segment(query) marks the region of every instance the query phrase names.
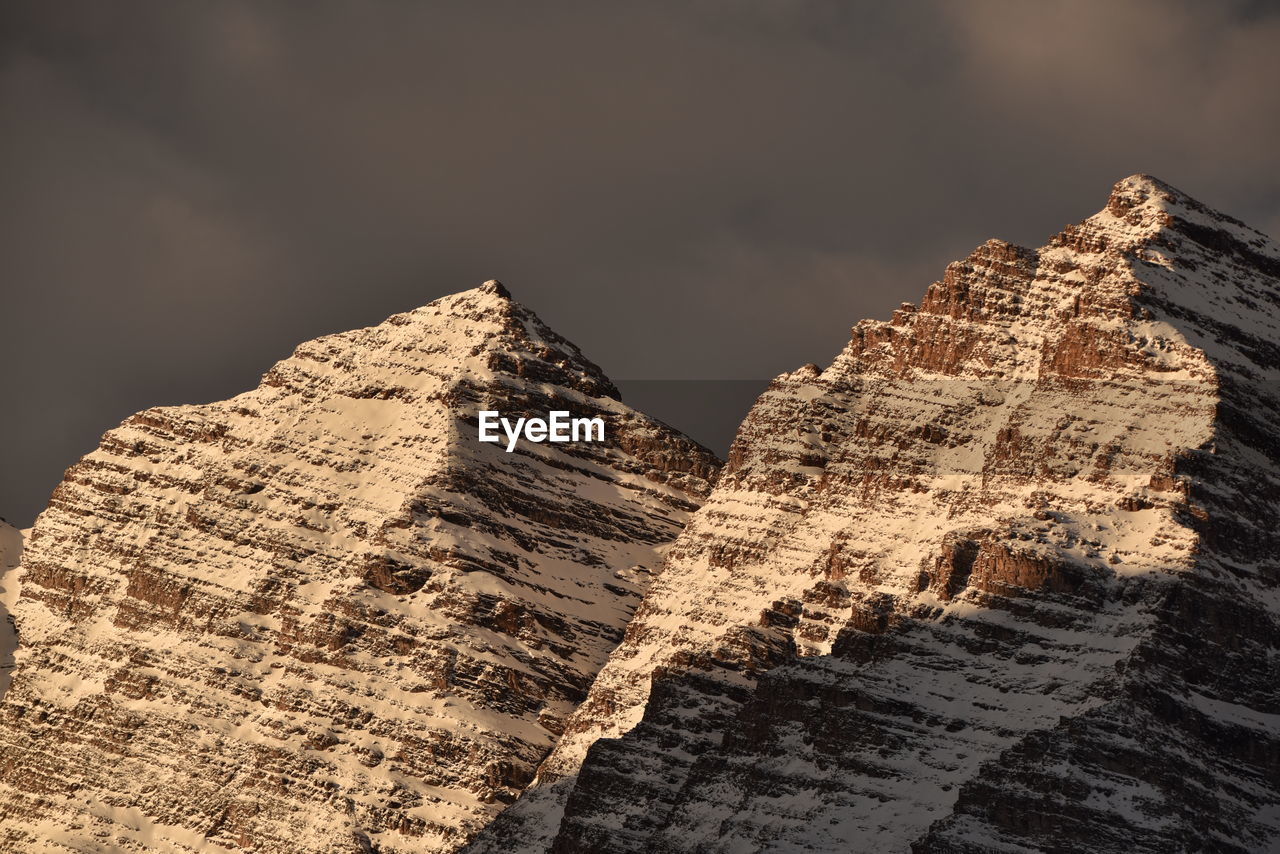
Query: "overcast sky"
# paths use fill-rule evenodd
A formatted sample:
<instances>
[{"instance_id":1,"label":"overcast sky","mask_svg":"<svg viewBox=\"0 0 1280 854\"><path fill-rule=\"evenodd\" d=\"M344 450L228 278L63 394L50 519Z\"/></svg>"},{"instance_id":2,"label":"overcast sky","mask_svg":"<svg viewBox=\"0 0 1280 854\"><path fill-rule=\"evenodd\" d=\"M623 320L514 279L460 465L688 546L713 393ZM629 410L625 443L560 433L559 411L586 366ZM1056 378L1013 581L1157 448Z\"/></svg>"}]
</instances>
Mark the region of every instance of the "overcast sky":
<instances>
[{"instance_id":1,"label":"overcast sky","mask_svg":"<svg viewBox=\"0 0 1280 854\"><path fill-rule=\"evenodd\" d=\"M126 415L151 405L210 401L241 392L302 339L367 324L495 277L617 379L757 379L834 356L859 317L885 317L901 300L916 300L947 263L990 236L1034 245L1102 207L1115 179L1148 171L1274 235L1280 233L1280 3L1158 0L855 3L790 0L457 3L5 2L0 9L0 255L3 271L0 341L0 515L28 525L67 466ZM698 421L698 395L683 395L687 410L655 413L677 424Z\"/></svg>"}]
</instances>

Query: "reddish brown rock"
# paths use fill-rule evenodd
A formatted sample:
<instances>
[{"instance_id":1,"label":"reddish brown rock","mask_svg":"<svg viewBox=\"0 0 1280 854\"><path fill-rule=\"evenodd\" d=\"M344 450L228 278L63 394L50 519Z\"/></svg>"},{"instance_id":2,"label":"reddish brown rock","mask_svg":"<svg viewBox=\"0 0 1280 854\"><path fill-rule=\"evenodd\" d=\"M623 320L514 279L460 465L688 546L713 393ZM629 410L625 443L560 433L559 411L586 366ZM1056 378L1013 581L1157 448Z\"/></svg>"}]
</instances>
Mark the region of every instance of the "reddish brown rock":
<instances>
[{"instance_id":1,"label":"reddish brown rock","mask_svg":"<svg viewBox=\"0 0 1280 854\"><path fill-rule=\"evenodd\" d=\"M715 491L672 547L664 569L529 791L480 836L469 852L880 852L1263 852L1280 837L1280 598L1280 441L1280 245L1146 175L1118 183L1104 210L1033 251L991 241L948 269L915 310L906 305L888 322L863 321L830 368L803 368L775 380L745 419ZM806 620L811 600L830 614L848 597L832 632Z\"/></svg>"}]
</instances>

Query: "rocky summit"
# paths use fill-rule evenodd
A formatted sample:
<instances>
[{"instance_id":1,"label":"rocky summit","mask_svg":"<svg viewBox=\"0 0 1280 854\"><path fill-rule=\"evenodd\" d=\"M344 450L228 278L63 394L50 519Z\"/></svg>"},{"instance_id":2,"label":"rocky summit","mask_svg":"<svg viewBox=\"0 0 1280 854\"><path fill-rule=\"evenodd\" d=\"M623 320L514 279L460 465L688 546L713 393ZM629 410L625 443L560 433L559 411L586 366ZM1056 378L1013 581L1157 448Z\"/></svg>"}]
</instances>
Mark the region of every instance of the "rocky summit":
<instances>
[{"instance_id":1,"label":"rocky summit","mask_svg":"<svg viewBox=\"0 0 1280 854\"><path fill-rule=\"evenodd\" d=\"M1153 178L1136 175L1117 184L1103 210L1033 250L994 240L982 245L886 322L862 322L830 367L806 366L776 379L745 419L713 493L671 548L662 571L532 785L467 851L537 854L721 852L1265 852L1280 844L1280 310L1280 245Z\"/></svg>"},{"instance_id":2,"label":"rocky summit","mask_svg":"<svg viewBox=\"0 0 1280 854\"><path fill-rule=\"evenodd\" d=\"M621 634L667 547L705 496L719 463L711 453L665 425L628 408L602 372L493 281L370 327L307 342L265 374L259 387L225 402L144 410L105 435L97 449L68 469L26 542L12 608L20 641L13 681L0 707L0 850L19 852L442 852L455 850L524 789ZM477 413L485 409L529 417L561 409L608 425L603 442L522 445L513 451L477 441Z\"/></svg>"},{"instance_id":3,"label":"rocky summit","mask_svg":"<svg viewBox=\"0 0 1280 854\"><path fill-rule=\"evenodd\" d=\"M777 378L743 420L726 464L672 429L623 405L609 378L493 281L365 329L310 341L268 372L257 389L219 404L152 409L129 418L68 472L27 538L0 530L0 550L22 564L0 579L18 634L12 682L0 705L0 850L28 852L255 852L291 854L848 854L1275 852L1280 841L1280 245L1150 176L1118 182L1103 210L1036 249L988 241L885 322L863 321L829 367L805 366Z\"/></svg>"}]
</instances>

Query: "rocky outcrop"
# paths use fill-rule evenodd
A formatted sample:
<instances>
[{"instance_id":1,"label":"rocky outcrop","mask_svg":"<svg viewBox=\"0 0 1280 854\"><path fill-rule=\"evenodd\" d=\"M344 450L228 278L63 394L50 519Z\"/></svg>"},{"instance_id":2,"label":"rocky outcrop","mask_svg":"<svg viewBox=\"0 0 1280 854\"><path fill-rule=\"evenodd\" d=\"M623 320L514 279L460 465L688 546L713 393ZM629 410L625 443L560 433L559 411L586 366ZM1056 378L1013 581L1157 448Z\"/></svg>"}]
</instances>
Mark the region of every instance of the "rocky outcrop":
<instances>
[{"instance_id":1,"label":"rocky outcrop","mask_svg":"<svg viewBox=\"0 0 1280 854\"><path fill-rule=\"evenodd\" d=\"M991 240L886 322L862 322L830 368L807 366L777 379L745 418L716 489L669 551L665 567L530 789L466 850L473 852L1053 852L1268 851L1280 836L1280 446L1280 245L1146 175L1117 183L1105 209L1034 251Z\"/></svg>"},{"instance_id":2,"label":"rocky outcrop","mask_svg":"<svg viewBox=\"0 0 1280 854\"><path fill-rule=\"evenodd\" d=\"M711 453L662 424L624 406L611 382L574 347L492 282L367 328L309 341L269 371L258 388L222 403L151 409L129 418L69 471L36 523L23 557L15 612L20 642L13 684L0 709L0 849L18 851L438 852L454 850L525 787L624 629L664 550L706 494L718 464ZM490 408L512 418L565 410L606 421L605 442L504 446L477 442L477 412Z\"/></svg>"}]
</instances>

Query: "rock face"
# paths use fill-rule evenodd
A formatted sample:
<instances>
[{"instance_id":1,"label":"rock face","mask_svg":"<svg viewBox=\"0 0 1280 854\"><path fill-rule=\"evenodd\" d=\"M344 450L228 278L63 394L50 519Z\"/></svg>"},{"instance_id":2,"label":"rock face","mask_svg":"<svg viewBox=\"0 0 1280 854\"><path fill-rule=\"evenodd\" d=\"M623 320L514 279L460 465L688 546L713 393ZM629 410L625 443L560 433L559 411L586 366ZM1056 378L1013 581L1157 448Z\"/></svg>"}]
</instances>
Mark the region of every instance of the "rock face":
<instances>
[{"instance_id":1,"label":"rock face","mask_svg":"<svg viewBox=\"0 0 1280 854\"><path fill-rule=\"evenodd\" d=\"M467 850L471 852L1063 852L1276 851L1280 833L1280 407L1280 245L1151 178L1137 175L1117 184L1104 210L1034 251L992 240L949 268L917 307L906 303L889 322L862 322L830 368L806 367L778 378L746 417L713 494L672 547L664 567L531 789Z\"/></svg>"},{"instance_id":2,"label":"rock face","mask_svg":"<svg viewBox=\"0 0 1280 854\"><path fill-rule=\"evenodd\" d=\"M454 850L524 788L617 641L664 549L706 494L718 464L712 454L668 427L622 405L613 384L575 348L492 282L367 328L308 341L267 373L258 388L222 403L147 410L106 434L98 449L70 468L30 535L19 576L17 668L0 711L0 848L9 851L437 852ZM604 442L522 444L513 452L476 441L477 412L490 408L512 418L561 409L607 421Z\"/></svg>"}]
</instances>

